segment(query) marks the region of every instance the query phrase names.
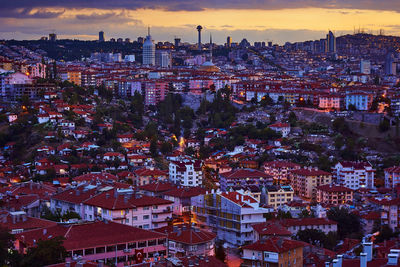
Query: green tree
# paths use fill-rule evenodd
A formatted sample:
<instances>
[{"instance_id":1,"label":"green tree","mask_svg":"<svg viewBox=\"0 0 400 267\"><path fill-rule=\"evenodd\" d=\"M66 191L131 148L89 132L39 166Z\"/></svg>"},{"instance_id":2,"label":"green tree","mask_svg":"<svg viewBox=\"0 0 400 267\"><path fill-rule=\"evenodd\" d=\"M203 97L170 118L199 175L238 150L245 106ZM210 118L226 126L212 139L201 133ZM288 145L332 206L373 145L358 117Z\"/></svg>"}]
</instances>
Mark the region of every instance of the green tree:
<instances>
[{"instance_id":1,"label":"green tree","mask_svg":"<svg viewBox=\"0 0 400 267\"><path fill-rule=\"evenodd\" d=\"M350 213L347 208L339 208L335 207L330 209L327 214L329 219L337 222L338 224L338 235L340 239L353 235L358 235L361 231L360 218L354 214Z\"/></svg>"},{"instance_id":2,"label":"green tree","mask_svg":"<svg viewBox=\"0 0 400 267\"><path fill-rule=\"evenodd\" d=\"M158 156L157 145L157 140L156 138L152 138L150 143L150 147L149 149L152 156L154 158Z\"/></svg>"},{"instance_id":3,"label":"green tree","mask_svg":"<svg viewBox=\"0 0 400 267\"><path fill-rule=\"evenodd\" d=\"M56 237L48 240L40 240L37 242L37 246L28 249L27 255L23 258L22 265L24 266L39 267L59 263L64 262L67 255L67 250L63 247L63 243L64 237Z\"/></svg>"},{"instance_id":4,"label":"green tree","mask_svg":"<svg viewBox=\"0 0 400 267\"><path fill-rule=\"evenodd\" d=\"M225 262L226 258L226 253L222 243L220 242L216 244L215 249L215 254L216 258L223 262Z\"/></svg>"}]
</instances>

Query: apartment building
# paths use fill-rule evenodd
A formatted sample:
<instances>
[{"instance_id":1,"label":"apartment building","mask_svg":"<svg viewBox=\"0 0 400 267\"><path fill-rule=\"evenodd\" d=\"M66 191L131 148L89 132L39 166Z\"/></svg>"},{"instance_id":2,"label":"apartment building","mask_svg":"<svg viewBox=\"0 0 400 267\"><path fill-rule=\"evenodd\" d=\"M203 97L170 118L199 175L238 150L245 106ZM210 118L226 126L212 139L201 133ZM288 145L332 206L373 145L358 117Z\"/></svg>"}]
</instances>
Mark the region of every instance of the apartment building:
<instances>
[{"instance_id":1,"label":"apartment building","mask_svg":"<svg viewBox=\"0 0 400 267\"><path fill-rule=\"evenodd\" d=\"M199 225L208 228L217 235L217 239L226 241L230 246L235 247L251 243L253 239L252 234L252 229L251 225L258 223L265 222L264 213L268 213L274 211L271 209L260 207L260 203L250 196L241 194L237 192L227 192L223 193L219 192L212 192L207 194L198 196L193 199L193 221Z\"/></svg>"},{"instance_id":2,"label":"apartment building","mask_svg":"<svg viewBox=\"0 0 400 267\"><path fill-rule=\"evenodd\" d=\"M243 247L243 255L242 259L244 260L242 266L250 267L257 266L282 267L303 267L303 248L305 243L300 241L278 238L269 238L265 240L260 240L252 244Z\"/></svg>"},{"instance_id":3,"label":"apartment building","mask_svg":"<svg viewBox=\"0 0 400 267\"><path fill-rule=\"evenodd\" d=\"M311 199L316 200L317 196L317 187L323 185L332 183L332 174L315 168L307 167L309 168L305 168L292 171L293 179L291 182L291 184L296 194L301 197L307 199Z\"/></svg>"},{"instance_id":4,"label":"apartment building","mask_svg":"<svg viewBox=\"0 0 400 267\"><path fill-rule=\"evenodd\" d=\"M388 188L393 188L397 187L400 183L400 166L392 166L394 167L387 168L384 170L385 180L385 187Z\"/></svg>"},{"instance_id":5,"label":"apartment building","mask_svg":"<svg viewBox=\"0 0 400 267\"><path fill-rule=\"evenodd\" d=\"M266 186L265 189L266 196L265 199L265 204L272 207L276 209L281 206L289 202L293 201L294 191L292 187L290 185L284 186L272 185L274 186Z\"/></svg>"},{"instance_id":6,"label":"apartment building","mask_svg":"<svg viewBox=\"0 0 400 267\"><path fill-rule=\"evenodd\" d=\"M351 189L343 186L334 185L330 184L326 184L328 185L324 185L317 187L317 202L336 206L337 205L345 204L348 203L352 203L353 199L353 194L354 190Z\"/></svg>"},{"instance_id":7,"label":"apartment building","mask_svg":"<svg viewBox=\"0 0 400 267\"><path fill-rule=\"evenodd\" d=\"M372 166L369 162L355 162L341 161L334 166L333 171L337 183L351 189L356 190L360 188L367 188L371 189L375 188L374 183L374 179L376 170Z\"/></svg>"},{"instance_id":8,"label":"apartment building","mask_svg":"<svg viewBox=\"0 0 400 267\"><path fill-rule=\"evenodd\" d=\"M291 178L291 171L296 170L301 168L301 165L286 161L269 161L271 162L266 162L263 164L263 168L265 173L272 176L275 184L287 184L290 182Z\"/></svg>"},{"instance_id":9,"label":"apartment building","mask_svg":"<svg viewBox=\"0 0 400 267\"><path fill-rule=\"evenodd\" d=\"M189 186L198 186L202 185L202 162L199 160L194 160L182 159L182 160L170 162L169 167L169 180L178 185Z\"/></svg>"}]
</instances>

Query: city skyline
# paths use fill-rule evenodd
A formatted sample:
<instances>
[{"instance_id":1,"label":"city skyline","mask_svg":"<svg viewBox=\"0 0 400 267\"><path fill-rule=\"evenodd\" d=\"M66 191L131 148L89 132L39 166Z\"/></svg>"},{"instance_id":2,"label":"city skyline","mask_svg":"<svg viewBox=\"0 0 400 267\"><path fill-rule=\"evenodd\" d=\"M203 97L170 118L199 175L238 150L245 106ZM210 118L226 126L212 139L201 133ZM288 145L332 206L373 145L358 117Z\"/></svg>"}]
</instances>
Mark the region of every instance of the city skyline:
<instances>
[{"instance_id":1,"label":"city skyline","mask_svg":"<svg viewBox=\"0 0 400 267\"><path fill-rule=\"evenodd\" d=\"M338 36L349 33L362 28L367 32L377 33L380 29L384 29L385 34L398 35L400 16L400 4L395 1L386 1L382 3L375 1L353 1L349 2L339 1L297 1L293 3L289 1L256 1L244 3L237 3L226 1L196 3L177 1L168 3L168 6L159 1L117 1L113 3L107 3L99 1L94 4L71 1L65 3L58 1L36 1L32 3L21 1L15 3L6 3L0 9L0 39L37 39L54 31L63 39L67 38L87 40L97 40L98 32L102 30L106 33L107 39L121 37L134 39L139 36L146 36L147 27L151 25L154 41L172 41L176 35L184 42L196 43L197 39L196 25L202 25L204 34L213 34L215 43L224 44L227 36L231 36L233 42L238 42L245 37L251 42L258 41L272 41L279 44L283 44L287 41L292 42L323 38L327 31L331 30Z\"/></svg>"}]
</instances>

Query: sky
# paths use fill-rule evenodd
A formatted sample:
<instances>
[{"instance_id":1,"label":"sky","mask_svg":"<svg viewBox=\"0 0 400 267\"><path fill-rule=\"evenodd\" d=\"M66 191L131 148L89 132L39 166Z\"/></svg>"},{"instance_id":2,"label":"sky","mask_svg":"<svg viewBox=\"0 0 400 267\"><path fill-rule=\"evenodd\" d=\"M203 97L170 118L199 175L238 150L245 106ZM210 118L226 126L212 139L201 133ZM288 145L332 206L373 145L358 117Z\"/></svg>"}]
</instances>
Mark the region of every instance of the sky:
<instances>
[{"instance_id":1,"label":"sky","mask_svg":"<svg viewBox=\"0 0 400 267\"><path fill-rule=\"evenodd\" d=\"M155 41L173 41L174 37L179 37L184 42L197 42L196 25L203 25L202 38L203 42L208 41L211 33L213 42L223 44L230 35L234 42L239 42L244 38L251 42L258 41L270 41L280 44L287 42L303 41L324 38L329 29L339 36L361 29L368 33L377 33L382 29L385 34L400 35L400 0L223 0L63 0L0 0L0 39L37 39L54 31L62 39L69 38L73 39L94 40L98 38L98 31L104 31L107 39L120 37L134 39L147 34L147 27L151 26L151 35Z\"/></svg>"}]
</instances>

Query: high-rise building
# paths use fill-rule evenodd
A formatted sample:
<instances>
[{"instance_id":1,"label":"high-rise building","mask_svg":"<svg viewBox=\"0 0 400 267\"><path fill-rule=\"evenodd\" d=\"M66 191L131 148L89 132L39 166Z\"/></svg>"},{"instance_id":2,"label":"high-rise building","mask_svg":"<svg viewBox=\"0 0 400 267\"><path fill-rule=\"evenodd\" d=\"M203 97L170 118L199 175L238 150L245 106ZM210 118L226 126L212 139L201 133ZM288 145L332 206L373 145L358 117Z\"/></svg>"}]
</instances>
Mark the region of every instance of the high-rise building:
<instances>
[{"instance_id":1,"label":"high-rise building","mask_svg":"<svg viewBox=\"0 0 400 267\"><path fill-rule=\"evenodd\" d=\"M197 29L198 33L198 49L201 50L201 45L202 47L201 42L201 30L203 29L201 25L198 25L196 29Z\"/></svg>"},{"instance_id":2,"label":"high-rise building","mask_svg":"<svg viewBox=\"0 0 400 267\"><path fill-rule=\"evenodd\" d=\"M327 38L328 52L331 53L336 53L336 39L333 33L331 32L333 31L329 31L328 35L327 33Z\"/></svg>"},{"instance_id":3,"label":"high-rise building","mask_svg":"<svg viewBox=\"0 0 400 267\"><path fill-rule=\"evenodd\" d=\"M155 45L150 34L150 28L148 28L148 35L147 35L143 45L143 65L155 65Z\"/></svg>"},{"instance_id":4,"label":"high-rise building","mask_svg":"<svg viewBox=\"0 0 400 267\"><path fill-rule=\"evenodd\" d=\"M371 64L369 60L361 60L360 63L360 73L369 75L370 73L371 75Z\"/></svg>"},{"instance_id":5,"label":"high-rise building","mask_svg":"<svg viewBox=\"0 0 400 267\"><path fill-rule=\"evenodd\" d=\"M125 43L130 43L130 38L125 38Z\"/></svg>"},{"instance_id":6,"label":"high-rise building","mask_svg":"<svg viewBox=\"0 0 400 267\"><path fill-rule=\"evenodd\" d=\"M103 31L100 31L99 34L99 42L104 42L105 40L105 36Z\"/></svg>"},{"instance_id":7,"label":"high-rise building","mask_svg":"<svg viewBox=\"0 0 400 267\"><path fill-rule=\"evenodd\" d=\"M143 44L144 42L144 38L142 37L138 37L137 40L138 43Z\"/></svg>"},{"instance_id":8,"label":"high-rise building","mask_svg":"<svg viewBox=\"0 0 400 267\"><path fill-rule=\"evenodd\" d=\"M394 60L394 54L391 52L389 52L386 57L385 62L385 74L388 75L396 75L396 64Z\"/></svg>"},{"instance_id":9,"label":"high-rise building","mask_svg":"<svg viewBox=\"0 0 400 267\"><path fill-rule=\"evenodd\" d=\"M181 40L180 38L175 38L174 40L174 44L175 48L178 48L180 46Z\"/></svg>"},{"instance_id":10,"label":"high-rise building","mask_svg":"<svg viewBox=\"0 0 400 267\"><path fill-rule=\"evenodd\" d=\"M57 39L57 34L55 33L50 33L49 36L49 41L55 42Z\"/></svg>"},{"instance_id":11,"label":"high-rise building","mask_svg":"<svg viewBox=\"0 0 400 267\"><path fill-rule=\"evenodd\" d=\"M229 35L227 38L227 44L226 42L227 47L231 47L232 41L232 39Z\"/></svg>"},{"instance_id":12,"label":"high-rise building","mask_svg":"<svg viewBox=\"0 0 400 267\"><path fill-rule=\"evenodd\" d=\"M163 68L168 68L172 66L172 59L170 51L162 50L158 50L156 51L156 55L155 62L156 66L159 66Z\"/></svg>"}]
</instances>

